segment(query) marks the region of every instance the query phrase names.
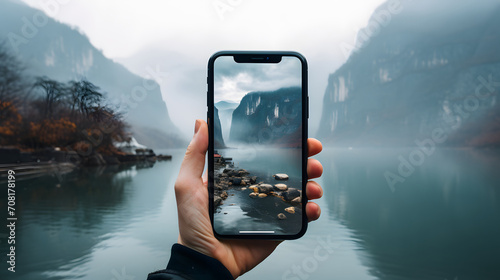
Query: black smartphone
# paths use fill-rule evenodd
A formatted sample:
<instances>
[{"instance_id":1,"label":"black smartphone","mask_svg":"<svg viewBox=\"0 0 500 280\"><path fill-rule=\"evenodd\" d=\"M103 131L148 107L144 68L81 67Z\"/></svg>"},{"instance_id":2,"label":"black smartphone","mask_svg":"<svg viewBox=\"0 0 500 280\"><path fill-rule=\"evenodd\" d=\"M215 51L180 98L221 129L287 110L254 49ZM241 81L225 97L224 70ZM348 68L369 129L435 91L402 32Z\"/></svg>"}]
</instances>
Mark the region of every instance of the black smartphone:
<instances>
[{"instance_id":1,"label":"black smartphone","mask_svg":"<svg viewBox=\"0 0 500 280\"><path fill-rule=\"evenodd\" d=\"M214 235L219 238L244 239L275 239L282 240L300 238L306 231L307 227L305 186L307 182L307 128L308 120L307 63L305 58L297 52L263 51L223 51L214 54L209 60L208 69L208 91L207 95L209 134L208 167L209 207Z\"/></svg>"}]
</instances>

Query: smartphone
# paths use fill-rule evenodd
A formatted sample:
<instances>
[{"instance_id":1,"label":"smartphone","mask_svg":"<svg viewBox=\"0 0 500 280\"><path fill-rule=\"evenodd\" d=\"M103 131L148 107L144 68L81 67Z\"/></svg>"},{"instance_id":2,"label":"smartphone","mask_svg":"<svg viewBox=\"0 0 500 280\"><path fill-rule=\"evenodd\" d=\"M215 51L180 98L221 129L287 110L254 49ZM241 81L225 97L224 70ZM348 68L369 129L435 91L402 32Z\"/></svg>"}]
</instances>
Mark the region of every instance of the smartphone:
<instances>
[{"instance_id":1,"label":"smartphone","mask_svg":"<svg viewBox=\"0 0 500 280\"><path fill-rule=\"evenodd\" d=\"M297 52L263 51L223 51L215 53L209 60L208 69L207 115L209 127L208 172L209 206L213 232L217 238L242 239L273 239L282 240L300 238L306 231L307 227L305 186L307 182L307 128L308 120L307 63L305 58Z\"/></svg>"}]
</instances>

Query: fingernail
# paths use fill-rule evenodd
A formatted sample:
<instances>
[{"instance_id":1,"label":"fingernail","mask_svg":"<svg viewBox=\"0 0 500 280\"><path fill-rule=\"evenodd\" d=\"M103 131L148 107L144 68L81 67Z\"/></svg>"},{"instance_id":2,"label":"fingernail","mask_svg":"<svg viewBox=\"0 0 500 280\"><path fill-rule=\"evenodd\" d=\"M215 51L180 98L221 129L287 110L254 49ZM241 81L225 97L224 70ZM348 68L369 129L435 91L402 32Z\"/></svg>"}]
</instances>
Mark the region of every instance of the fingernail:
<instances>
[{"instance_id":1,"label":"fingernail","mask_svg":"<svg viewBox=\"0 0 500 280\"><path fill-rule=\"evenodd\" d=\"M201 125L201 121L200 120L196 120L195 125L195 130L194 134L196 134L198 131Z\"/></svg>"}]
</instances>

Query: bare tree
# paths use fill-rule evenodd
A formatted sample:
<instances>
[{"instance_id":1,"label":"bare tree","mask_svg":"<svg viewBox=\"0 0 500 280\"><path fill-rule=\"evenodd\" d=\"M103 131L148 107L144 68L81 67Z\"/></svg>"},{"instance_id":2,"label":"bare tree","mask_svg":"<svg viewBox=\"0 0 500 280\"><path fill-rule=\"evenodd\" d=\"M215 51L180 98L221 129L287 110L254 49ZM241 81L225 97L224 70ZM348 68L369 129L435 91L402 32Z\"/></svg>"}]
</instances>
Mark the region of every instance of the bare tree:
<instances>
[{"instance_id":1,"label":"bare tree","mask_svg":"<svg viewBox=\"0 0 500 280\"><path fill-rule=\"evenodd\" d=\"M7 116L8 112L12 112L14 108L19 108L26 96L28 85L23 74L24 68L19 60L15 56L8 52L3 43L0 43L0 126Z\"/></svg>"},{"instance_id":2,"label":"bare tree","mask_svg":"<svg viewBox=\"0 0 500 280\"><path fill-rule=\"evenodd\" d=\"M43 103L43 115L45 119L51 119L54 117L54 113L60 105L64 102L68 92L66 87L63 83L50 79L46 77L38 77L35 82L33 88L41 88L44 92L45 96L43 98L44 102Z\"/></svg>"},{"instance_id":3,"label":"bare tree","mask_svg":"<svg viewBox=\"0 0 500 280\"><path fill-rule=\"evenodd\" d=\"M74 81L70 82L70 89L72 101L72 114L77 109L86 117L88 117L90 113L92 108L99 106L103 98L103 93L99 92L100 88L85 79L80 81Z\"/></svg>"}]
</instances>

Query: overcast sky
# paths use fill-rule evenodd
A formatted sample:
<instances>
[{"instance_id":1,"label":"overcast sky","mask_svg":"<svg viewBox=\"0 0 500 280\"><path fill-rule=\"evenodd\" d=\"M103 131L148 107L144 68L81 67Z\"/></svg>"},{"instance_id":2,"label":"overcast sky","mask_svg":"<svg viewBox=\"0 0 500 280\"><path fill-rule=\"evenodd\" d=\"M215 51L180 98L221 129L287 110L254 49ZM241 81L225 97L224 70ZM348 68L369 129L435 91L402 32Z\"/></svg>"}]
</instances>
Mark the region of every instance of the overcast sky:
<instances>
[{"instance_id":1,"label":"overcast sky","mask_svg":"<svg viewBox=\"0 0 500 280\"><path fill-rule=\"evenodd\" d=\"M216 59L214 67L214 84L215 102L224 101L239 103L245 94L256 91L274 91L280 88L295 86L301 86L301 64L299 59L295 57L284 56L280 62L275 64L265 63L236 63L232 56L222 56Z\"/></svg>"},{"instance_id":2,"label":"overcast sky","mask_svg":"<svg viewBox=\"0 0 500 280\"><path fill-rule=\"evenodd\" d=\"M147 0L56 0L52 1L22 0L31 6L42 9L51 16L62 22L76 27L88 36L92 44L103 51L106 56L120 62L137 74L146 75L148 66L169 74L166 80L160 81L163 97L167 104L170 116L176 125L187 135L192 133L195 118L206 118L206 68L208 59L214 52L222 50L289 50L301 52L308 59L311 103L311 133L315 134L321 112L322 99L327 83L328 76L344 63L347 58L339 47L342 42L354 45L355 37L358 30L366 25L375 8L385 1L379 0L310 0L278 0L274 1L256 0L177 0L173 1ZM48 6L47 3L61 3L57 5Z\"/></svg>"}]
</instances>

